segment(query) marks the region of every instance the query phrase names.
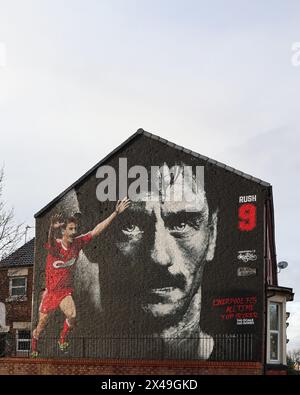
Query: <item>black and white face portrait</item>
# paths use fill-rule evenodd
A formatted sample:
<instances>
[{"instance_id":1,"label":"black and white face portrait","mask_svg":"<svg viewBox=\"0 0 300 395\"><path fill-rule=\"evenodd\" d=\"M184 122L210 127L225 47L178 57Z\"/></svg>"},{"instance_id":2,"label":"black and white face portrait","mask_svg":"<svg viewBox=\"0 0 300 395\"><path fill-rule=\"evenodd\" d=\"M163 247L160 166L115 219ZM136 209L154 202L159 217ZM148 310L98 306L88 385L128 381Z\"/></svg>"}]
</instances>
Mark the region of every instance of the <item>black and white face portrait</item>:
<instances>
[{"instance_id":1,"label":"black and white face portrait","mask_svg":"<svg viewBox=\"0 0 300 395\"><path fill-rule=\"evenodd\" d=\"M76 283L82 294L83 285L89 283L88 278L95 277L95 272L90 274L89 263L85 264L83 257L98 267L98 285L91 281L89 287L85 287L88 298L81 301L85 306L86 312L90 311L94 317L91 333L110 334L114 336L157 335L164 338L200 336L201 290L204 267L213 260L215 251L217 234L217 208L210 207L205 188L194 173L188 175L189 182L183 181L187 175L182 164L171 167L164 164L159 167L160 178L156 188L145 187L140 189L136 198L131 200L131 205L113 223L105 233L93 241L91 245L85 249L79 267L84 267L84 271L78 272ZM87 231L96 225L97 221L104 219L114 210L115 202L86 201L83 196L92 195L92 186L78 194L81 217L81 223L86 226L83 231ZM90 310L90 302L88 294L98 294L98 310Z\"/></svg>"},{"instance_id":2,"label":"black and white face portrait","mask_svg":"<svg viewBox=\"0 0 300 395\"><path fill-rule=\"evenodd\" d=\"M140 308L149 321L158 321L158 330L173 325L178 321L182 320L186 313L191 317L199 318L198 313L201 302L201 284L204 265L213 259L216 241L217 229L217 212L210 212L205 192L202 185L197 185L195 178L185 185L184 195L181 189L184 175L182 166L162 194L161 188L155 193L151 192L141 193L139 200L132 202L131 206L119 220L116 245L125 263L131 270L130 280L127 285L136 290L132 304L137 310ZM164 199L166 195L173 198Z\"/></svg>"},{"instance_id":3,"label":"black and white face portrait","mask_svg":"<svg viewBox=\"0 0 300 395\"><path fill-rule=\"evenodd\" d=\"M107 163L91 173L60 199L53 210L67 217L76 216L79 234L86 234L108 218L112 219L109 226L80 251L73 274L74 291L73 295L76 306L77 324L72 336L82 345L81 339L86 339L87 348L83 352L80 345L74 355L108 358L185 359L202 359L221 360L234 349L239 350L240 333L243 341L245 335L260 334L262 330L264 283L262 267L264 263L264 202L270 191L263 186L255 186L252 180L245 180L228 170L183 152L178 152L155 141L137 140L136 145L127 145L122 154L113 156ZM239 224L244 219L240 217L241 197L256 196L256 227L251 231L241 231ZM41 217L38 230L39 262L45 262L46 256L42 247L48 236L50 212L45 217ZM130 206L118 215L113 214L116 209L117 200L127 196L131 202ZM239 253L254 251L257 259L246 264L240 260ZM244 345L260 359L261 344L253 345L250 337ZM44 268L42 264L36 274L39 286L38 291L44 288ZM242 269L246 272L255 268L257 275L239 276ZM230 342L225 344L223 340L226 334L230 334ZM63 318L61 314L56 317L59 322Z\"/></svg>"}]
</instances>

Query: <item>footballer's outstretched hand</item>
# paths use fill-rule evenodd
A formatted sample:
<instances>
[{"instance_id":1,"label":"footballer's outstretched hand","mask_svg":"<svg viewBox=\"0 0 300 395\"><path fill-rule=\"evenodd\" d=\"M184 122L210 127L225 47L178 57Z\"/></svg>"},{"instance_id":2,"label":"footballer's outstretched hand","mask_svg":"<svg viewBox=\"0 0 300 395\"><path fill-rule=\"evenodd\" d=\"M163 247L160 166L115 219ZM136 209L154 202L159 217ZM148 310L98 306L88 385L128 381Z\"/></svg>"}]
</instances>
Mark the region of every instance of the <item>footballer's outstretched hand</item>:
<instances>
[{"instance_id":1,"label":"footballer's outstretched hand","mask_svg":"<svg viewBox=\"0 0 300 395\"><path fill-rule=\"evenodd\" d=\"M53 229L57 229L61 228L64 224L63 220L62 222L62 218L61 214L56 214L51 217L51 226Z\"/></svg>"},{"instance_id":2,"label":"footballer's outstretched hand","mask_svg":"<svg viewBox=\"0 0 300 395\"><path fill-rule=\"evenodd\" d=\"M126 196L125 199L124 197L122 201L118 200L115 210L116 213L119 214L120 214L130 206L130 201Z\"/></svg>"},{"instance_id":3,"label":"footballer's outstretched hand","mask_svg":"<svg viewBox=\"0 0 300 395\"><path fill-rule=\"evenodd\" d=\"M117 202L116 208L115 209L113 213L107 218L96 226L91 232L92 237L98 236L100 234L108 227L117 216L117 215L121 213L128 208L130 204L130 200L126 197L122 200Z\"/></svg>"}]
</instances>

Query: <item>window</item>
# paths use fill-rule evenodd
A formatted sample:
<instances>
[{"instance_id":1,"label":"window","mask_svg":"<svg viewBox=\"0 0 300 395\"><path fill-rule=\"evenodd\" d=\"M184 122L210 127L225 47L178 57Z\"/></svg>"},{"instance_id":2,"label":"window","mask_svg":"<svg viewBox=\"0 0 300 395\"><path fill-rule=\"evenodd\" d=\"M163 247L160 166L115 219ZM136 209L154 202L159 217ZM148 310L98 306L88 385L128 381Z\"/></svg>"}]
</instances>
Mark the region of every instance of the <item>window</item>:
<instances>
[{"instance_id":1,"label":"window","mask_svg":"<svg viewBox=\"0 0 300 395\"><path fill-rule=\"evenodd\" d=\"M17 348L16 346L17 352L28 352L30 351L31 339L31 332L27 330L18 330L17 333Z\"/></svg>"},{"instance_id":2,"label":"window","mask_svg":"<svg viewBox=\"0 0 300 395\"><path fill-rule=\"evenodd\" d=\"M26 295L27 287L27 278L25 277L12 277L10 280L10 296L16 298L21 297Z\"/></svg>"},{"instance_id":3,"label":"window","mask_svg":"<svg viewBox=\"0 0 300 395\"><path fill-rule=\"evenodd\" d=\"M269 314L270 336L270 361L274 362L278 362L280 359L280 354L279 356L280 348L280 304L278 303L270 303L269 306Z\"/></svg>"}]
</instances>

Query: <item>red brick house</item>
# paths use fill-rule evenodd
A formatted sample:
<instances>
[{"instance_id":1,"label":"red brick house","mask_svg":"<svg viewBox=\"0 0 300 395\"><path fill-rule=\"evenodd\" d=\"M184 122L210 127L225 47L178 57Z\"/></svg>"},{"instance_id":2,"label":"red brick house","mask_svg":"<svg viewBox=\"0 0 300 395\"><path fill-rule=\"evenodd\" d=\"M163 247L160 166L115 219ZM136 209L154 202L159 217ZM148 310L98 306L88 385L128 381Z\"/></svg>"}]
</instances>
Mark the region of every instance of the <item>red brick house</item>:
<instances>
[{"instance_id":1,"label":"red brick house","mask_svg":"<svg viewBox=\"0 0 300 395\"><path fill-rule=\"evenodd\" d=\"M0 290L1 318L0 329L2 340L2 354L9 356L28 356L30 351L30 340L31 322L32 300L33 270L34 254L34 238L0 262Z\"/></svg>"}]
</instances>

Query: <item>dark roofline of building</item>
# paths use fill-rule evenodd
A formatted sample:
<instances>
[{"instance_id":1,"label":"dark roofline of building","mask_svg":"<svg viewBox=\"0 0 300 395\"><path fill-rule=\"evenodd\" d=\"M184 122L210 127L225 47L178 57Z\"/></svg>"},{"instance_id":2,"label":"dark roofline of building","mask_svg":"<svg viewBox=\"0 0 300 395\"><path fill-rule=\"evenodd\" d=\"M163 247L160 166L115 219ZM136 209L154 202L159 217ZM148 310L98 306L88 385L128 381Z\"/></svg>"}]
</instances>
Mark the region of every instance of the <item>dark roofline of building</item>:
<instances>
[{"instance_id":1,"label":"dark roofline of building","mask_svg":"<svg viewBox=\"0 0 300 395\"><path fill-rule=\"evenodd\" d=\"M208 163L218 166L228 171L238 175L246 179L254 182L266 187L272 186L269 183L233 168L215 160L209 158L193 151L185 148L144 130L141 127L137 132L132 135L107 155L100 161L82 176L70 186L40 210L33 216L36 218L42 214L72 189L79 184L88 176L92 173L100 166L112 156L133 140L139 135L143 135L147 137L161 142L166 144L171 147L184 152L198 158L203 160Z\"/></svg>"},{"instance_id":2,"label":"dark roofline of building","mask_svg":"<svg viewBox=\"0 0 300 395\"><path fill-rule=\"evenodd\" d=\"M34 248L35 238L33 238L27 242L9 255L1 260L0 263L0 269L5 268L18 267L22 267L33 266L34 264Z\"/></svg>"},{"instance_id":3,"label":"dark roofline of building","mask_svg":"<svg viewBox=\"0 0 300 395\"><path fill-rule=\"evenodd\" d=\"M270 186L269 191L269 195L265 205L267 220L267 226L270 225L269 229L270 245L269 244L272 267L272 280L273 286L278 286L277 260L276 248L275 235L275 223L274 212L273 195L273 191L272 186Z\"/></svg>"}]
</instances>

